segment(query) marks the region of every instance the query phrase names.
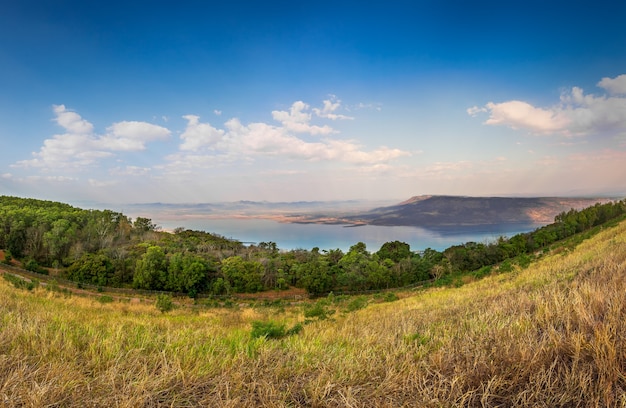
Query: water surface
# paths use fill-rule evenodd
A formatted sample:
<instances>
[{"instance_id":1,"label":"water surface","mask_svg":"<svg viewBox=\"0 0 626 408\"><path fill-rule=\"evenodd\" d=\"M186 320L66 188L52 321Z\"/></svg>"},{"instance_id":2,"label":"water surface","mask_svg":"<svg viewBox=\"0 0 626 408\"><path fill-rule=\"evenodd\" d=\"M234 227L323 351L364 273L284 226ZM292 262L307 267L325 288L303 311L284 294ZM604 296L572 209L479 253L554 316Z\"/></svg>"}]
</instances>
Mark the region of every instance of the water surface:
<instances>
[{"instance_id":1,"label":"water surface","mask_svg":"<svg viewBox=\"0 0 626 408\"><path fill-rule=\"evenodd\" d=\"M167 231L178 227L214 233L249 244L263 242L275 242L281 250L304 249L309 250L317 246L320 250L340 249L345 252L357 242L364 242L369 252L375 252L386 242L398 240L409 244L412 250L419 250L430 248L441 251L451 246L468 242L492 242L501 236L510 237L521 232L531 231L540 226L530 224L498 225L475 227L451 227L435 230L405 226L379 226L367 225L355 227L343 225L306 224L282 223L266 219L235 218L219 219L203 218L175 219L161 219L157 216L152 220Z\"/></svg>"}]
</instances>

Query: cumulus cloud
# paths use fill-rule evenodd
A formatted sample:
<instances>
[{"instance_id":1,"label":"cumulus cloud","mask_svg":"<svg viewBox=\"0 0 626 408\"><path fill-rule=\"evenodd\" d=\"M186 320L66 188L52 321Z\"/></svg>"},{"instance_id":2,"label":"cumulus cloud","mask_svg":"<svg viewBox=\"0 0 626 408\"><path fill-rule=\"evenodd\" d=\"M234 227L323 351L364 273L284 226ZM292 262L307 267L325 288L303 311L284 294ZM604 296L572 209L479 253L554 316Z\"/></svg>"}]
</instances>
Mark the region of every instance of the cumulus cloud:
<instances>
[{"instance_id":1,"label":"cumulus cloud","mask_svg":"<svg viewBox=\"0 0 626 408\"><path fill-rule=\"evenodd\" d=\"M341 101L334 96L335 95L330 95L330 99L323 101L323 109L315 108L313 110L318 117L325 118L333 120L350 120L355 119L352 117L335 113L341 106Z\"/></svg>"},{"instance_id":2,"label":"cumulus cloud","mask_svg":"<svg viewBox=\"0 0 626 408\"><path fill-rule=\"evenodd\" d=\"M188 121L187 127L184 132L180 137L184 142L180 145L180 150L195 150L212 146L221 140L224 134L224 130L219 130L206 123L199 123L199 116L191 115L187 115L182 117Z\"/></svg>"},{"instance_id":3,"label":"cumulus cloud","mask_svg":"<svg viewBox=\"0 0 626 408\"><path fill-rule=\"evenodd\" d=\"M188 115L183 117L189 121L186 130L180 137L183 142L179 145L180 153L168 156L170 163L178 168L203 167L211 167L229 160L245 158L251 160L255 157L277 157L289 160L322 161L333 161L356 164L372 164L388 162L399 157L410 156L410 152L383 146L369 151L355 141L332 138L328 135L338 132L327 126L310 125L311 115L308 105L301 101L296 101L289 111L273 111L271 116L282 124L280 126L259 122L244 124L237 118L230 119L224 125L224 129L218 129L207 123L201 123L198 116ZM324 137L316 141L308 141L296 136L304 132L311 134L324 134ZM325 103L325 108L319 110L319 116L328 115L339 107L331 102L332 107Z\"/></svg>"},{"instance_id":4,"label":"cumulus cloud","mask_svg":"<svg viewBox=\"0 0 626 408\"><path fill-rule=\"evenodd\" d=\"M537 133L549 133L558 132L566 129L570 122L567 116L562 111L556 110L537 108L525 102L519 101L511 101L497 104L490 102L486 105L486 109L490 114L490 118L484 123L488 125L507 125L515 129L526 128Z\"/></svg>"},{"instance_id":5,"label":"cumulus cloud","mask_svg":"<svg viewBox=\"0 0 626 408\"><path fill-rule=\"evenodd\" d=\"M272 111L272 116L274 120L281 122L285 129L298 133L306 133L314 135L327 135L335 132L332 128L327 125L322 126L310 125L311 115L309 112L310 106L302 101L295 101L292 105L289 111Z\"/></svg>"},{"instance_id":6,"label":"cumulus cloud","mask_svg":"<svg viewBox=\"0 0 626 408\"><path fill-rule=\"evenodd\" d=\"M124 121L115 123L109 127L104 135L97 135L92 124L73 111L69 111L64 105L54 105L53 110L56 116L55 120L66 132L45 140L39 152L32 152L33 159L19 161L13 166L18 167L63 168L78 168L91 165L102 159L114 156L115 152L144 150L149 142L168 139L171 132L165 128L144 122L132 121Z\"/></svg>"},{"instance_id":7,"label":"cumulus cloud","mask_svg":"<svg viewBox=\"0 0 626 408\"><path fill-rule=\"evenodd\" d=\"M611 94L626 94L626 73L613 78L604 77L597 85L602 88L606 90Z\"/></svg>"},{"instance_id":8,"label":"cumulus cloud","mask_svg":"<svg viewBox=\"0 0 626 408\"><path fill-rule=\"evenodd\" d=\"M466 110L471 117L485 112L490 116L483 124L490 125L501 125L510 127L514 129L525 129L535 134L559 134L565 136L611 135L622 133L626 131L626 96L626 75L621 75L615 78L604 78L597 85L608 91L610 95L601 95L585 94L582 88L574 87L569 91L562 94L559 103L549 107L536 107L524 101L515 100L498 103L490 102L483 107L472 107Z\"/></svg>"},{"instance_id":9,"label":"cumulus cloud","mask_svg":"<svg viewBox=\"0 0 626 408\"><path fill-rule=\"evenodd\" d=\"M85 120L75 112L66 109L65 105L53 105L53 110L56 115L55 119L58 124L72 134L91 134L93 131L93 125L89 122Z\"/></svg>"},{"instance_id":10,"label":"cumulus cloud","mask_svg":"<svg viewBox=\"0 0 626 408\"><path fill-rule=\"evenodd\" d=\"M167 129L159 126L144 122L132 121L124 121L112 124L107 130L107 134L98 139L98 145L105 149L115 151L136 151L145 150L146 143L161 140L165 140L169 137L171 132Z\"/></svg>"}]
</instances>

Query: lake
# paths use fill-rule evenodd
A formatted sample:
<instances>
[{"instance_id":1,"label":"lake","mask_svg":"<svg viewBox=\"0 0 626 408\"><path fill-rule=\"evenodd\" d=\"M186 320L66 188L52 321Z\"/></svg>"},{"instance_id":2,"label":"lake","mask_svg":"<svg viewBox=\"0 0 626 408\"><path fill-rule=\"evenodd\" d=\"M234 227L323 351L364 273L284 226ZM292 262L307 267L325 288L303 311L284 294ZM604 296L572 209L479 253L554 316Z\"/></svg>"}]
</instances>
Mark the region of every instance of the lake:
<instances>
[{"instance_id":1,"label":"lake","mask_svg":"<svg viewBox=\"0 0 626 408\"><path fill-rule=\"evenodd\" d=\"M214 233L243 242L247 244L274 241L281 250L302 249L310 250L316 246L321 250L340 249L345 252L353 245L359 242L365 243L368 251L376 253L385 242L398 240L409 244L412 250L435 249L441 251L451 246L468 242L492 242L501 236L510 237L519 233L535 230L539 225L524 224L450 228L433 230L416 227L400 226L379 226L367 225L354 227L341 225L281 223L273 220L248 218L236 218L218 219L194 217L183 219L173 219L156 217L152 220L165 230L172 230L178 227Z\"/></svg>"}]
</instances>

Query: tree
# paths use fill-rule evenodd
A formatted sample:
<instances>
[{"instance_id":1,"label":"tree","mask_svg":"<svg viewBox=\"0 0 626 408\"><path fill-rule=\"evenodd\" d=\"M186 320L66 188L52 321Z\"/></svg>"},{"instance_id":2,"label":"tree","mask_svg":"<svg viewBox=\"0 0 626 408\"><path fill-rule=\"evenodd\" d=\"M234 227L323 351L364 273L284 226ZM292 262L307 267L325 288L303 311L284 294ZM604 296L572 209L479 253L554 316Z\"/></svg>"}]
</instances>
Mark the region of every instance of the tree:
<instances>
[{"instance_id":1,"label":"tree","mask_svg":"<svg viewBox=\"0 0 626 408\"><path fill-rule=\"evenodd\" d=\"M395 240L397 241L387 242L383 244L377 254L381 260L390 259L395 263L398 263L399 261L410 257L411 255L410 245L406 243Z\"/></svg>"},{"instance_id":2,"label":"tree","mask_svg":"<svg viewBox=\"0 0 626 408\"><path fill-rule=\"evenodd\" d=\"M223 260L221 264L221 269L223 277L229 284L235 292L248 292L250 293L257 292L263 289L261 278L262 265L256 261L245 261L239 256L233 256Z\"/></svg>"},{"instance_id":3,"label":"tree","mask_svg":"<svg viewBox=\"0 0 626 408\"><path fill-rule=\"evenodd\" d=\"M137 217L133 224L133 228L138 231L143 232L155 231L157 229L157 225L153 223L151 219L142 217Z\"/></svg>"},{"instance_id":4,"label":"tree","mask_svg":"<svg viewBox=\"0 0 626 408\"><path fill-rule=\"evenodd\" d=\"M51 224L51 229L44 234L44 244L48 251L48 256L51 261L55 260L60 261L68 254L71 243L74 241L76 232L76 226L66 219L58 219Z\"/></svg>"},{"instance_id":5,"label":"tree","mask_svg":"<svg viewBox=\"0 0 626 408\"><path fill-rule=\"evenodd\" d=\"M145 254L137 261L133 280L133 284L136 288L141 289L159 290L164 289L166 283L167 273L167 259L162 248L158 246L150 246L147 249Z\"/></svg>"},{"instance_id":6,"label":"tree","mask_svg":"<svg viewBox=\"0 0 626 408\"><path fill-rule=\"evenodd\" d=\"M115 271L112 263L108 257L103 254L84 254L81 258L74 262L67 270L67 275L70 280L83 283L89 283L100 286L107 286L111 277Z\"/></svg>"},{"instance_id":7,"label":"tree","mask_svg":"<svg viewBox=\"0 0 626 408\"><path fill-rule=\"evenodd\" d=\"M178 292L184 292L193 297L206 286L209 268L207 262L203 259L191 254L175 253L170 259L168 268L167 283L167 289Z\"/></svg>"}]
</instances>

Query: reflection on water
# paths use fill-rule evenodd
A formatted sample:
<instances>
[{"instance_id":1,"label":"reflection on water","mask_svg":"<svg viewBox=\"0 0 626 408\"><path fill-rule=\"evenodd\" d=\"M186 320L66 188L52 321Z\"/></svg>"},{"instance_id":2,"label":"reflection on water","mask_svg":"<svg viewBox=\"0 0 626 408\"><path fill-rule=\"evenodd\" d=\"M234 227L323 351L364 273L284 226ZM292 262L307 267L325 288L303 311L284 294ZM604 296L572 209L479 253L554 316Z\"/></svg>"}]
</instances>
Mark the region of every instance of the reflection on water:
<instances>
[{"instance_id":1,"label":"reflection on water","mask_svg":"<svg viewBox=\"0 0 626 408\"><path fill-rule=\"evenodd\" d=\"M183 220L160 219L156 217L152 220L166 230L172 230L177 227L210 232L247 243L274 242L283 250L320 248L320 250L339 249L345 252L357 242L364 242L369 252L375 252L386 242L398 240L409 244L412 250L421 250L427 248L443 250L451 246L468 242L492 242L501 236L510 237L521 232L531 231L540 226L526 224L482 226L478 227L449 227L432 230L417 227L397 226L376 226L368 225L353 227L343 225L297 224L282 223L265 219L205 219L191 218Z\"/></svg>"}]
</instances>

